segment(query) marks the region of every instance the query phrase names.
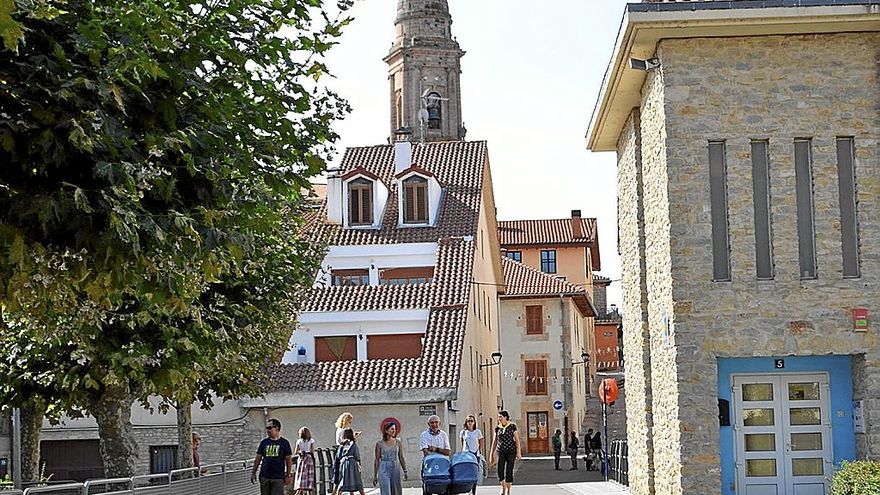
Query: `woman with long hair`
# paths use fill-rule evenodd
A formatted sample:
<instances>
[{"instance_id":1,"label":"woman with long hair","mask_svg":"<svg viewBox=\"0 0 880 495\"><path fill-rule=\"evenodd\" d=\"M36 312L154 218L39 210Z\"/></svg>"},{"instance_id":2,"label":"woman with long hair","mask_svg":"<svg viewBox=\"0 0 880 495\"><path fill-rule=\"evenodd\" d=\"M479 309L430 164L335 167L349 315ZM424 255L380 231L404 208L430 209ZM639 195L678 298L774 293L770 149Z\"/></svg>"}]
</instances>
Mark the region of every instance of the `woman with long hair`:
<instances>
[{"instance_id":1,"label":"woman with long hair","mask_svg":"<svg viewBox=\"0 0 880 495\"><path fill-rule=\"evenodd\" d=\"M379 485L381 495L403 495L401 472L404 480L407 480L407 469L400 441L397 437L398 425L389 421L383 425L382 440L375 444L375 454L373 486Z\"/></svg>"},{"instance_id":2,"label":"woman with long hair","mask_svg":"<svg viewBox=\"0 0 880 495\"><path fill-rule=\"evenodd\" d=\"M354 432L350 427L343 431L342 443L338 448L337 458L339 463L339 483L337 489L337 493L341 493L345 492L350 493L357 492L361 495L365 495L361 474L361 459Z\"/></svg>"},{"instance_id":3,"label":"woman with long hair","mask_svg":"<svg viewBox=\"0 0 880 495\"><path fill-rule=\"evenodd\" d=\"M298 459L295 476L294 488L296 495L312 494L316 489L316 480L314 450L315 441L312 437L310 430L306 427L302 427L299 431L299 438L296 444L295 453Z\"/></svg>"},{"instance_id":4,"label":"woman with long hair","mask_svg":"<svg viewBox=\"0 0 880 495\"><path fill-rule=\"evenodd\" d=\"M336 444L341 445L342 443L344 430L351 427L353 420L353 415L349 412L343 412L338 418L335 423L336 429Z\"/></svg>"},{"instance_id":5,"label":"woman with long hair","mask_svg":"<svg viewBox=\"0 0 880 495\"><path fill-rule=\"evenodd\" d=\"M483 471L483 475L485 478L485 461L482 454L484 446L484 435L477 426L477 422L474 415L467 415L465 422L465 428L461 430L460 437L462 450L467 451L475 455ZM476 494L476 483L471 493Z\"/></svg>"},{"instance_id":6,"label":"woman with long hair","mask_svg":"<svg viewBox=\"0 0 880 495\"><path fill-rule=\"evenodd\" d=\"M510 417L508 411L502 410L498 416L498 425L496 426L490 456L490 465L493 465L497 455L498 463L498 476L502 489L502 495L509 495L512 486L514 465L515 461L522 458L521 447L521 443L518 434L516 425L510 421Z\"/></svg>"}]
</instances>

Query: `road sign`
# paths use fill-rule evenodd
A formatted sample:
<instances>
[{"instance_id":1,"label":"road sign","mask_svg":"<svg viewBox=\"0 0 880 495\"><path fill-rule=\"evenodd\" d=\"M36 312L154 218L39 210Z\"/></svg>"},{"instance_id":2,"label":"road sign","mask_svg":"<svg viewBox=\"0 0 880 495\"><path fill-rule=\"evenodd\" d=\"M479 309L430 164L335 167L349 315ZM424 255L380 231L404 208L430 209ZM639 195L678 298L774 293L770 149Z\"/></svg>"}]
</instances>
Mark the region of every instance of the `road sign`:
<instances>
[{"instance_id":1,"label":"road sign","mask_svg":"<svg viewBox=\"0 0 880 495\"><path fill-rule=\"evenodd\" d=\"M560 400L555 400L553 403L553 409L557 411L561 411L562 410L564 405L562 401Z\"/></svg>"}]
</instances>

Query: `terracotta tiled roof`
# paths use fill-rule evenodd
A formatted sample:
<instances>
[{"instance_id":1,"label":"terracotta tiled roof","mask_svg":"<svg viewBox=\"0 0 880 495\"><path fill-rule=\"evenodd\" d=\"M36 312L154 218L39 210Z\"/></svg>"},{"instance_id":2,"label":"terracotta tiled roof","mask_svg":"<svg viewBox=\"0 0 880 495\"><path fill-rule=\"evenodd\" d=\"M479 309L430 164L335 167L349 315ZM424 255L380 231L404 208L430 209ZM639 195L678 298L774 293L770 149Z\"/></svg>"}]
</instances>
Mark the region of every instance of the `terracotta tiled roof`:
<instances>
[{"instance_id":1,"label":"terracotta tiled roof","mask_svg":"<svg viewBox=\"0 0 880 495\"><path fill-rule=\"evenodd\" d=\"M442 186L443 192L440 217L434 226L398 228L398 203L397 188L393 186L394 174L394 147L390 145L348 148L343 157L341 167L342 175L358 167L377 175L388 189L390 193L380 229L345 229L339 225L326 224L326 206L312 214L307 228L319 234L329 245L355 245L415 242L436 242L439 238L475 235L477 230L484 166L487 162L487 150L485 141L470 142L442 142L414 144L412 150L412 161L418 168L430 171Z\"/></svg>"},{"instance_id":2,"label":"terracotta tiled roof","mask_svg":"<svg viewBox=\"0 0 880 495\"><path fill-rule=\"evenodd\" d=\"M531 267L502 256L502 266L506 291L500 297L504 299L532 297L538 298L545 297L557 297L561 295L573 298L584 316L595 316L596 312L589 295L583 288L542 272Z\"/></svg>"},{"instance_id":3,"label":"terracotta tiled roof","mask_svg":"<svg viewBox=\"0 0 880 495\"><path fill-rule=\"evenodd\" d=\"M582 227L582 236L574 237L572 230L572 218L560 219L528 220L498 221L498 228L499 240L502 247L529 245L554 245L577 244L589 244L597 241L596 218L581 218L574 220L580 222Z\"/></svg>"},{"instance_id":4,"label":"terracotta tiled roof","mask_svg":"<svg viewBox=\"0 0 880 495\"><path fill-rule=\"evenodd\" d=\"M429 284L327 287L314 288L308 298L302 312L341 312L410 309L429 309L429 314L422 353L419 358L329 362L310 364L281 364L270 367L269 392L318 392L408 389L440 389L457 387L462 356L473 268L474 246L473 236L477 233L484 167L487 163L486 142L443 142L413 145L412 159L417 169L432 173L443 188L441 212L436 226L397 228L398 208L397 189L394 185L394 146L349 148L344 155L340 173L345 174L356 169L374 174L390 191L381 227L373 230L347 229L326 223L326 205L312 212L306 230L330 245L355 245L439 242L433 282Z\"/></svg>"}]
</instances>

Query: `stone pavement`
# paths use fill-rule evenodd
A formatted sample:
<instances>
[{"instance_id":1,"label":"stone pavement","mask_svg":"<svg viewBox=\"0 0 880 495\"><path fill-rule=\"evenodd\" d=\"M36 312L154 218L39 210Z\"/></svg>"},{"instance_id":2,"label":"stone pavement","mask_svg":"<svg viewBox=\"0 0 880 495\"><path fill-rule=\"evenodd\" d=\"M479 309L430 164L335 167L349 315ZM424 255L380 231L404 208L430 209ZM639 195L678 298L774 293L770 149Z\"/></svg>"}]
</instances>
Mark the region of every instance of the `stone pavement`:
<instances>
[{"instance_id":1,"label":"stone pavement","mask_svg":"<svg viewBox=\"0 0 880 495\"><path fill-rule=\"evenodd\" d=\"M584 471L582 464L580 470L570 471L566 468L560 471L554 471L552 457L526 457L517 467L514 478L515 482L511 491L511 495L625 495L629 493L626 488L613 482L604 482L602 476L596 471ZM477 495L497 495L501 492L496 477L490 477L477 490ZM405 488L404 495L421 495L421 488ZM370 495L379 495L379 490L368 486L366 493ZM562 459L570 466L570 461L566 458Z\"/></svg>"}]
</instances>

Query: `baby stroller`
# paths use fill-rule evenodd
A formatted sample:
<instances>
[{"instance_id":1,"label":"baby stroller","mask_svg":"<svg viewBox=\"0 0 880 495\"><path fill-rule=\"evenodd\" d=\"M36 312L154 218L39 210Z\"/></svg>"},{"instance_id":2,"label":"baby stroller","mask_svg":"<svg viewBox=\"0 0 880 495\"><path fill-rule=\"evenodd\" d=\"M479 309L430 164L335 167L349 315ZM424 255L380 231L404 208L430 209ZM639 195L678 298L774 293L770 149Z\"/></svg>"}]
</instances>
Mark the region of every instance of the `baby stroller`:
<instances>
[{"instance_id":1,"label":"baby stroller","mask_svg":"<svg viewBox=\"0 0 880 495\"><path fill-rule=\"evenodd\" d=\"M586 464L586 469L589 471L601 471L603 468L604 456L604 452L600 449L596 449L588 452L584 459Z\"/></svg>"},{"instance_id":2,"label":"baby stroller","mask_svg":"<svg viewBox=\"0 0 880 495\"><path fill-rule=\"evenodd\" d=\"M474 454L467 452L461 452L453 455L451 463L449 458L440 454L432 454L425 457L422 467L423 495L450 495L470 493L481 477L481 465Z\"/></svg>"},{"instance_id":3,"label":"baby stroller","mask_svg":"<svg viewBox=\"0 0 880 495\"><path fill-rule=\"evenodd\" d=\"M451 464L452 476L452 482L448 493L453 494L469 494L473 490L474 486L481 481L482 471L482 467L476 456L470 452L460 452L453 455Z\"/></svg>"},{"instance_id":4,"label":"baby stroller","mask_svg":"<svg viewBox=\"0 0 880 495\"><path fill-rule=\"evenodd\" d=\"M447 495L451 482L451 466L449 458L441 454L430 454L424 458L422 466L422 471L423 491L424 495Z\"/></svg>"}]
</instances>

